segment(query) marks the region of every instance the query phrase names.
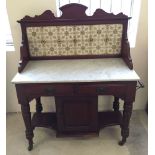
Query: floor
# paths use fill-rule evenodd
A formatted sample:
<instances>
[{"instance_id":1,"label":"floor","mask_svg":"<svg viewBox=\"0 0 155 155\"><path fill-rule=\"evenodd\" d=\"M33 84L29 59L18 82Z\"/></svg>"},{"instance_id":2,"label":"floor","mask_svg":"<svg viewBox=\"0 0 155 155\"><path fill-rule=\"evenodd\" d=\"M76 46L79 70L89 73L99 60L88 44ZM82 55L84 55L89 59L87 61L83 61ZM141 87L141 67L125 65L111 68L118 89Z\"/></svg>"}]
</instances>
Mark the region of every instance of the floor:
<instances>
[{"instance_id":1,"label":"floor","mask_svg":"<svg viewBox=\"0 0 155 155\"><path fill-rule=\"evenodd\" d=\"M25 130L22 118L21 113L8 113L6 122L6 131L7 135L6 137L7 155L147 155L148 149L148 125L147 114L143 111L133 111L130 126L130 136L127 142L124 146L118 146L118 142L120 138L120 126L109 127L102 129L100 133L99 137L92 137L60 138L56 138L54 130L43 128L36 128L34 132L34 148L31 152L27 151L27 141L24 134L24 130Z\"/></svg>"}]
</instances>

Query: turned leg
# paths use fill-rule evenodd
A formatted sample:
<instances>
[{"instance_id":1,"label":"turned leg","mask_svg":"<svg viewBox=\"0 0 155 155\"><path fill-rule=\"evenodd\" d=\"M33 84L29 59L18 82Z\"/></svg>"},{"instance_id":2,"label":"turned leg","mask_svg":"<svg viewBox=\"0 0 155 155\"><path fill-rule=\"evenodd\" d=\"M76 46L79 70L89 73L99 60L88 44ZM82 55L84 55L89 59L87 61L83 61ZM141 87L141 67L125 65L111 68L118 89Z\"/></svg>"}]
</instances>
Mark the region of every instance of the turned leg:
<instances>
[{"instance_id":1,"label":"turned leg","mask_svg":"<svg viewBox=\"0 0 155 155\"><path fill-rule=\"evenodd\" d=\"M37 113L41 113L43 109L41 102L40 96L39 98L36 98L36 111Z\"/></svg>"},{"instance_id":2,"label":"turned leg","mask_svg":"<svg viewBox=\"0 0 155 155\"><path fill-rule=\"evenodd\" d=\"M28 149L30 152L33 148L33 135L34 137L33 130L31 124L31 116L29 102L25 101L24 100L21 104L21 108L22 114L26 129L25 134L26 132L26 139L27 137L29 144Z\"/></svg>"},{"instance_id":3,"label":"turned leg","mask_svg":"<svg viewBox=\"0 0 155 155\"><path fill-rule=\"evenodd\" d=\"M122 139L119 143L119 145L124 145L128 136L129 136L129 124L132 112L132 105L133 107L132 102L127 102L125 101L124 105L123 118L121 127L121 131Z\"/></svg>"},{"instance_id":4,"label":"turned leg","mask_svg":"<svg viewBox=\"0 0 155 155\"><path fill-rule=\"evenodd\" d=\"M119 98L118 97L114 97L113 108L115 112L119 111Z\"/></svg>"}]
</instances>

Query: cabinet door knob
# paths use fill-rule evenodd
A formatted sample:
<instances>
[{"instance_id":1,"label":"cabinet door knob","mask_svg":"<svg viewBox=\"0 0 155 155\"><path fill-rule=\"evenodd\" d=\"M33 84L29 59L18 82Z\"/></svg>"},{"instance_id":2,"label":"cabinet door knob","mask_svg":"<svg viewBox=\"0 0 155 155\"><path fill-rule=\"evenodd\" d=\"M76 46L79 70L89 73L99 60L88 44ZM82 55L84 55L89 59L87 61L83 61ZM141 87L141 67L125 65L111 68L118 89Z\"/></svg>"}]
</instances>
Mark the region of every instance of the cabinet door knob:
<instances>
[{"instance_id":1,"label":"cabinet door knob","mask_svg":"<svg viewBox=\"0 0 155 155\"><path fill-rule=\"evenodd\" d=\"M105 87L99 87L96 89L97 93L105 93L106 90Z\"/></svg>"},{"instance_id":2,"label":"cabinet door knob","mask_svg":"<svg viewBox=\"0 0 155 155\"><path fill-rule=\"evenodd\" d=\"M46 88L45 91L45 93L50 94L51 94L55 93L55 89L53 88Z\"/></svg>"}]
</instances>

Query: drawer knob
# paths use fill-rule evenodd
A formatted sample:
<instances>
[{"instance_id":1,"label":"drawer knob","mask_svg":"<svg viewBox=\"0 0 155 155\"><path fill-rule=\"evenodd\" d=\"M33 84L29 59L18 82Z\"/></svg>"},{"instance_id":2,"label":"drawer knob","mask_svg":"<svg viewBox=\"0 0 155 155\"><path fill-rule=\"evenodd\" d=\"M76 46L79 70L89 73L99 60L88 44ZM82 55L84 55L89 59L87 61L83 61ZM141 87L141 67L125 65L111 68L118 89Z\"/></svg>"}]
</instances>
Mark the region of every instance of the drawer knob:
<instances>
[{"instance_id":1,"label":"drawer knob","mask_svg":"<svg viewBox=\"0 0 155 155\"><path fill-rule=\"evenodd\" d=\"M100 87L96 89L97 93L104 93L105 92L105 88L104 87Z\"/></svg>"},{"instance_id":2,"label":"drawer knob","mask_svg":"<svg viewBox=\"0 0 155 155\"><path fill-rule=\"evenodd\" d=\"M55 89L53 88L46 88L45 91L48 95L49 94L55 93Z\"/></svg>"}]
</instances>

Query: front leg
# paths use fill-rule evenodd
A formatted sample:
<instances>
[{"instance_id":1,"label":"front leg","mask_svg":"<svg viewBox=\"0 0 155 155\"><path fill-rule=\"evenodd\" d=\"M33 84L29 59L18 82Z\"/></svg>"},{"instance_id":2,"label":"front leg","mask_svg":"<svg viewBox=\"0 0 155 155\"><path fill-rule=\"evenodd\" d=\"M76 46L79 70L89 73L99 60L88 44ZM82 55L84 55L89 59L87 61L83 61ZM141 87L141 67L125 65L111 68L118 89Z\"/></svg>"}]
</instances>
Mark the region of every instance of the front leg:
<instances>
[{"instance_id":1,"label":"front leg","mask_svg":"<svg viewBox=\"0 0 155 155\"><path fill-rule=\"evenodd\" d=\"M119 143L119 145L124 145L128 136L129 136L129 124L132 112L133 103L131 102L125 101L124 104L123 118L121 126L121 131L122 139Z\"/></svg>"},{"instance_id":2,"label":"front leg","mask_svg":"<svg viewBox=\"0 0 155 155\"><path fill-rule=\"evenodd\" d=\"M37 113L41 113L43 109L41 102L41 98L39 97L40 98L36 98L36 111Z\"/></svg>"},{"instance_id":3,"label":"front leg","mask_svg":"<svg viewBox=\"0 0 155 155\"><path fill-rule=\"evenodd\" d=\"M118 112L119 110L119 98L118 97L114 97L113 108L115 112Z\"/></svg>"},{"instance_id":4,"label":"front leg","mask_svg":"<svg viewBox=\"0 0 155 155\"><path fill-rule=\"evenodd\" d=\"M25 130L26 138L27 138L29 143L28 149L30 152L33 148L33 138L34 136L32 127L31 122L31 116L29 102L25 100L23 101L22 101L21 105L21 109L24 122L25 123L26 131Z\"/></svg>"}]
</instances>

